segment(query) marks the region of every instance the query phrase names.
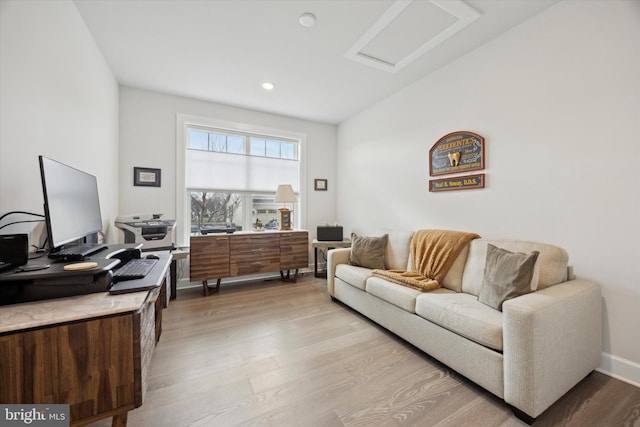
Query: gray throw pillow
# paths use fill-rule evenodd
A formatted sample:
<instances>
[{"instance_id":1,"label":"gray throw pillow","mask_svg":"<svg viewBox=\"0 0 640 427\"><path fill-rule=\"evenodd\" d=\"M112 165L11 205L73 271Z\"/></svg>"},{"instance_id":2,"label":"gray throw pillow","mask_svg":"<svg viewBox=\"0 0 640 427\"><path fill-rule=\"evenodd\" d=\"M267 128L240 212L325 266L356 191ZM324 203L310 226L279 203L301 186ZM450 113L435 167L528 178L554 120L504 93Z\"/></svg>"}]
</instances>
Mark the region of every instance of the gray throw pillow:
<instances>
[{"instance_id":1,"label":"gray throw pillow","mask_svg":"<svg viewBox=\"0 0 640 427\"><path fill-rule=\"evenodd\" d=\"M388 234L378 237L364 237L352 232L351 239L351 243L350 264L373 269L384 269L384 257L388 238Z\"/></svg>"},{"instance_id":2,"label":"gray throw pillow","mask_svg":"<svg viewBox=\"0 0 640 427\"><path fill-rule=\"evenodd\" d=\"M533 276L534 268L539 252L535 250L529 254L508 251L488 243L485 269L482 286L478 298L479 301L495 309L502 311L503 302L509 299L517 297L531 292L531 281Z\"/></svg>"}]
</instances>

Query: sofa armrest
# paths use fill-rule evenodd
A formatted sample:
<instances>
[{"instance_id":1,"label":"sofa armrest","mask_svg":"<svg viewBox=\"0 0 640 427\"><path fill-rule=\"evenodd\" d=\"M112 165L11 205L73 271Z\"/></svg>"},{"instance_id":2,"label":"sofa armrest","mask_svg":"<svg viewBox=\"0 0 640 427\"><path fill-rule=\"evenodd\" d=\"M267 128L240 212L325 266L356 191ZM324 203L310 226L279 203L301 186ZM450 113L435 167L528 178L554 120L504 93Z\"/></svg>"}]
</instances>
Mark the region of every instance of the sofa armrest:
<instances>
[{"instance_id":1,"label":"sofa armrest","mask_svg":"<svg viewBox=\"0 0 640 427\"><path fill-rule=\"evenodd\" d=\"M351 248L336 248L328 251L327 260L327 290L332 297L334 294L334 282L336 266L339 264L347 264L349 263Z\"/></svg>"},{"instance_id":2,"label":"sofa armrest","mask_svg":"<svg viewBox=\"0 0 640 427\"><path fill-rule=\"evenodd\" d=\"M534 418L540 414L600 364L602 348L601 343L602 320L600 287L595 283L579 279L569 281L507 301L503 305L504 389L504 400Z\"/></svg>"}]
</instances>

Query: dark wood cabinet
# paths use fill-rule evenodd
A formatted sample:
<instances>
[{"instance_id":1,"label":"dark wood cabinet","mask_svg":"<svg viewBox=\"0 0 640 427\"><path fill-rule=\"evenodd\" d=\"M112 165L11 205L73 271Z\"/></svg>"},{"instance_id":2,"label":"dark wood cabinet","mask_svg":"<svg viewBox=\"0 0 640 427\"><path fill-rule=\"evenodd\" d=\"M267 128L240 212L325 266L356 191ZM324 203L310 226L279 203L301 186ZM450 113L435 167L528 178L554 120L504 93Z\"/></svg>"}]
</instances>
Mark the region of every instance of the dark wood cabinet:
<instances>
[{"instance_id":1,"label":"dark wood cabinet","mask_svg":"<svg viewBox=\"0 0 640 427\"><path fill-rule=\"evenodd\" d=\"M126 426L128 411L142 405L154 352L161 328L162 290L157 288L151 291L111 296L106 294L93 294L3 307L0 311L0 318L6 321L0 329L0 402L15 404L34 404L69 403L70 426L79 426L108 417L113 417L112 426ZM162 288L166 287L166 281L162 281ZM12 325L7 319L15 320Z\"/></svg>"},{"instance_id":2,"label":"dark wood cabinet","mask_svg":"<svg viewBox=\"0 0 640 427\"><path fill-rule=\"evenodd\" d=\"M220 284L220 279L227 277L233 277L280 271L283 279L289 279L289 270L295 270L294 282L297 277L298 270L308 266L308 258L309 244L307 231L289 231L285 232L254 232L218 235L192 236L190 244L190 279L202 281L205 295L209 294L208 279L217 279L216 289Z\"/></svg>"}]
</instances>

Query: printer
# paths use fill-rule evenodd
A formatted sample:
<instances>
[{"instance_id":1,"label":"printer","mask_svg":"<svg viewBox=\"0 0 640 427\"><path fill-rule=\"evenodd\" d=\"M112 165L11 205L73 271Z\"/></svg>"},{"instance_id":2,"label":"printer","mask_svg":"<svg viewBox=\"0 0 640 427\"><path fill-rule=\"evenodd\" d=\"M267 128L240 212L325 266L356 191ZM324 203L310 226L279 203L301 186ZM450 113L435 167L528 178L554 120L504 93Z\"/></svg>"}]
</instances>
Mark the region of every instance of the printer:
<instances>
[{"instance_id":1,"label":"printer","mask_svg":"<svg viewBox=\"0 0 640 427\"><path fill-rule=\"evenodd\" d=\"M162 214L130 214L116 217L115 226L124 231L125 243L143 243L142 251L153 250L169 250L174 249L172 238L172 231L176 223L176 220L161 219Z\"/></svg>"}]
</instances>

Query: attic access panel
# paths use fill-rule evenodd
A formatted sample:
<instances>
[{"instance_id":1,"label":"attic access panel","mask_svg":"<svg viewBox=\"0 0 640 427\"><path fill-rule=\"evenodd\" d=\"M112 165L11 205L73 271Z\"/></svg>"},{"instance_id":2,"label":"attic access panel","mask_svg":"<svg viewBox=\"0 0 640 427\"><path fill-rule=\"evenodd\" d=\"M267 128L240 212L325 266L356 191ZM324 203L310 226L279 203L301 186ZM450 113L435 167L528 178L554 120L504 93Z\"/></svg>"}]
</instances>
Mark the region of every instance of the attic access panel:
<instances>
[{"instance_id":1,"label":"attic access panel","mask_svg":"<svg viewBox=\"0 0 640 427\"><path fill-rule=\"evenodd\" d=\"M347 58L375 68L389 72L396 73L417 59L466 27L480 17L480 13L473 9L462 0L431 0L427 1L405 0L396 0L389 8L360 38L344 55Z\"/></svg>"}]
</instances>

